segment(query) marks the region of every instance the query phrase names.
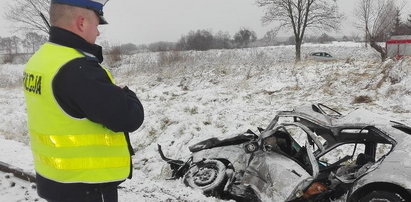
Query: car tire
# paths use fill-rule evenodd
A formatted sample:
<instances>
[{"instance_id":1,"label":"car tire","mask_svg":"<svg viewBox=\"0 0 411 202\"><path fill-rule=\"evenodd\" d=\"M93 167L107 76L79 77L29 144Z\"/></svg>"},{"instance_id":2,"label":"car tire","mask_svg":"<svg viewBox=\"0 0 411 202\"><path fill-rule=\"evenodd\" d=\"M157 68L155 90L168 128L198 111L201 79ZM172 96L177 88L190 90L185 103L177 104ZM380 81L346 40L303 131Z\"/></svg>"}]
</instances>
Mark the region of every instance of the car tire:
<instances>
[{"instance_id":1,"label":"car tire","mask_svg":"<svg viewBox=\"0 0 411 202\"><path fill-rule=\"evenodd\" d=\"M358 201L362 202L400 202L405 201L398 193L386 191L378 190L374 191L373 191L363 197Z\"/></svg>"},{"instance_id":2,"label":"car tire","mask_svg":"<svg viewBox=\"0 0 411 202\"><path fill-rule=\"evenodd\" d=\"M227 169L224 163L218 160L207 160L194 164L183 177L183 181L186 185L196 189L199 189L203 191L205 195L217 196L221 194L223 190L225 183L227 180L226 169Z\"/></svg>"}]
</instances>

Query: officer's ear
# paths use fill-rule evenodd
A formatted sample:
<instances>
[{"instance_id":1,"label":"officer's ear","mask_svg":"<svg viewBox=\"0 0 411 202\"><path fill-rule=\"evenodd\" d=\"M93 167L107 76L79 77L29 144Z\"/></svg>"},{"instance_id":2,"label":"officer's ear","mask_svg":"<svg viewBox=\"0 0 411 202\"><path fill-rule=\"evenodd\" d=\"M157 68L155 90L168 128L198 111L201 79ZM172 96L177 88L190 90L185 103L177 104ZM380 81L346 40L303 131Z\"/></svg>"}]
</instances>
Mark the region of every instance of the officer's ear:
<instances>
[{"instance_id":1,"label":"officer's ear","mask_svg":"<svg viewBox=\"0 0 411 202\"><path fill-rule=\"evenodd\" d=\"M81 15L77 16L77 17L75 21L75 25L77 30L83 33L84 32L85 32L87 24L87 21L85 17Z\"/></svg>"}]
</instances>

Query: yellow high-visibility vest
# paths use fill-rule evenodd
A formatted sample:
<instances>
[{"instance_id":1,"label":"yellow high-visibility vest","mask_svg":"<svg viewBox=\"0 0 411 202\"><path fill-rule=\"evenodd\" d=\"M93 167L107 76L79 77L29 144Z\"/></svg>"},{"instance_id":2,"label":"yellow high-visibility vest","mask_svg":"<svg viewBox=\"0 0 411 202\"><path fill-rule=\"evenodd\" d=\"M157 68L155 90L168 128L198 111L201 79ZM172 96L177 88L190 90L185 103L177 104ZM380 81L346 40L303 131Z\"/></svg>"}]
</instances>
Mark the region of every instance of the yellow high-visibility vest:
<instances>
[{"instance_id":1,"label":"yellow high-visibility vest","mask_svg":"<svg viewBox=\"0 0 411 202\"><path fill-rule=\"evenodd\" d=\"M51 43L45 43L32 57L27 64L24 71L23 85L27 107L28 121L28 126L35 167L36 172L46 178L59 182L70 183L75 182L94 183L109 182L123 180L129 176L130 170L130 155L124 133L120 132L113 132L102 125L91 121L85 118L81 119L75 118L64 112L55 99L52 88L52 83L55 76L61 67L68 62L76 58L85 57L83 54L75 49ZM106 69L107 74L113 82L111 75Z\"/></svg>"}]
</instances>

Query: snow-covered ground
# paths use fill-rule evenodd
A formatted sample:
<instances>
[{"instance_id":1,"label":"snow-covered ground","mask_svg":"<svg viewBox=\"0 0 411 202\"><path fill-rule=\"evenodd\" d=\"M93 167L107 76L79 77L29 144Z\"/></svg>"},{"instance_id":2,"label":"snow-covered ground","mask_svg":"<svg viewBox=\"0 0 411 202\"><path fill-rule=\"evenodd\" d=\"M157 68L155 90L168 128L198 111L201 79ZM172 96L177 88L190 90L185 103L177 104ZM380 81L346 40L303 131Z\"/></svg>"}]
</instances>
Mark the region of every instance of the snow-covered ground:
<instances>
[{"instance_id":1,"label":"snow-covered ground","mask_svg":"<svg viewBox=\"0 0 411 202\"><path fill-rule=\"evenodd\" d=\"M106 63L118 67L111 70L118 85L126 85L137 93L145 108L145 122L139 130L131 134L132 145L137 151L134 157L134 178L122 184L119 194L120 201L220 201L213 198L207 198L198 191L185 187L181 181L172 181L166 180L170 175L168 167L161 159L157 151L157 144L161 144L166 156L176 159L186 159L190 154L188 146L210 137L223 137L267 126L277 110L290 109L294 106L305 105L313 103L323 103L339 110L344 114L358 108L364 108L406 123L411 117L411 58L395 61L391 60L381 63L376 52L369 48L364 48L362 44L350 43L336 43L324 45L309 44L303 45L303 55L316 51L326 51L335 57L335 61L321 62L306 60L300 63L293 63L294 46L282 46L233 50L213 50L202 52L193 51L162 53L145 53L123 57L121 63ZM21 88L22 72L25 65L0 65L0 160L33 173L33 165L29 145L23 92ZM38 199L34 186L6 175L0 177L0 201L32 201Z\"/></svg>"}]
</instances>

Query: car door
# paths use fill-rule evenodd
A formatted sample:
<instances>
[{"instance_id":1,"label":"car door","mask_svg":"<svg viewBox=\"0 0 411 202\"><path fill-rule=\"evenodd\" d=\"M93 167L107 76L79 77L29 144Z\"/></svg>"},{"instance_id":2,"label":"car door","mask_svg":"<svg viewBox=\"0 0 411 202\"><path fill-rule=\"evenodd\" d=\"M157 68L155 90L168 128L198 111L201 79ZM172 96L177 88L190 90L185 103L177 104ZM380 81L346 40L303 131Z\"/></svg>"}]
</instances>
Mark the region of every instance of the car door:
<instances>
[{"instance_id":1,"label":"car door","mask_svg":"<svg viewBox=\"0 0 411 202\"><path fill-rule=\"evenodd\" d=\"M307 142L306 141L307 154L309 159L312 167L313 174L305 179L306 180L301 181L291 193L288 197L286 201L290 201L300 197L303 195L303 191L309 186L310 186L314 179L315 180L316 179L319 173L319 168L318 163L313 153L313 151L311 145Z\"/></svg>"},{"instance_id":2,"label":"car door","mask_svg":"<svg viewBox=\"0 0 411 202\"><path fill-rule=\"evenodd\" d=\"M307 140L304 147L300 147L304 157L304 159L308 159L309 163L309 168L292 156L280 150L260 151L256 152L250 161L248 166L245 171L242 184L251 186L256 192L262 201L272 200L281 201L291 200L299 196L299 195L305 188L311 184L312 180L318 176L318 164L313 154L312 147ZM275 134L275 131L281 127L277 127L270 131L269 131L262 135L264 137L263 142ZM308 133L305 137L309 137Z\"/></svg>"},{"instance_id":3,"label":"car door","mask_svg":"<svg viewBox=\"0 0 411 202\"><path fill-rule=\"evenodd\" d=\"M251 186L256 193L257 196L263 201L285 201L295 192L295 188L301 184L300 187L305 185L304 181L313 177L302 167L298 163L284 155L274 152L259 152L261 151L255 153L253 158L245 171L241 184Z\"/></svg>"}]
</instances>

